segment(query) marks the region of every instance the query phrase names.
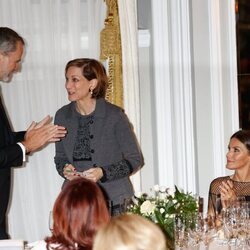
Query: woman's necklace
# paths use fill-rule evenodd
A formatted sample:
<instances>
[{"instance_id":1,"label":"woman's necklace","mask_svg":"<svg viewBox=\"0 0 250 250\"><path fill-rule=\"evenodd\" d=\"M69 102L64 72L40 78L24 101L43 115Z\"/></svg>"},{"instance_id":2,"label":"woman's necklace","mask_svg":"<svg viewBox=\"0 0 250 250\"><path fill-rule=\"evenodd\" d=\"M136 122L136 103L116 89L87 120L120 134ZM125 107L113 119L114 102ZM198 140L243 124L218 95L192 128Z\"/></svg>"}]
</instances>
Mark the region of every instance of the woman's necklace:
<instances>
[{"instance_id":1,"label":"woman's necklace","mask_svg":"<svg viewBox=\"0 0 250 250\"><path fill-rule=\"evenodd\" d=\"M80 106L77 102L76 104L76 108L77 112L81 114L82 115L88 115L92 113L95 109L96 105L96 102L94 102L92 107L87 111L84 109L80 108Z\"/></svg>"}]
</instances>

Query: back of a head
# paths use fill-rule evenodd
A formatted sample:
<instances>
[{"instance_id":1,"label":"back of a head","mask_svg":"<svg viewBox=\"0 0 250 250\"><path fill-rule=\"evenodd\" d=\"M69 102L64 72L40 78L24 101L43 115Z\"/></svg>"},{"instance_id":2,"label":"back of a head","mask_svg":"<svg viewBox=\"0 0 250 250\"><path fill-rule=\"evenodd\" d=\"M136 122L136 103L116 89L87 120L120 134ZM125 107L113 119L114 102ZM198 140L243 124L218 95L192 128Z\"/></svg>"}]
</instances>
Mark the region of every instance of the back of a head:
<instances>
[{"instance_id":1,"label":"back of a head","mask_svg":"<svg viewBox=\"0 0 250 250\"><path fill-rule=\"evenodd\" d=\"M146 219L141 216L133 214L126 214L115 217L113 217L109 223L101 228L98 232L95 238L93 250L150 250L166 250L166 240L164 235L160 228L152 222Z\"/></svg>"},{"instance_id":2,"label":"back of a head","mask_svg":"<svg viewBox=\"0 0 250 250\"><path fill-rule=\"evenodd\" d=\"M47 238L45 242L52 243L59 243L66 247L61 249L67 249L68 246L75 246L76 244L80 247L77 249L91 249L93 242L93 238L95 235L98 228L102 225L107 223L110 218L105 199L101 190L97 184L84 178L78 178L71 181L66 184L57 198L53 210L53 233L52 237Z\"/></svg>"},{"instance_id":3,"label":"back of a head","mask_svg":"<svg viewBox=\"0 0 250 250\"><path fill-rule=\"evenodd\" d=\"M24 40L18 33L11 29L7 27L0 27L0 50L2 53L6 53L15 51L16 50L16 46L17 42L22 42L20 43L25 44Z\"/></svg>"}]
</instances>

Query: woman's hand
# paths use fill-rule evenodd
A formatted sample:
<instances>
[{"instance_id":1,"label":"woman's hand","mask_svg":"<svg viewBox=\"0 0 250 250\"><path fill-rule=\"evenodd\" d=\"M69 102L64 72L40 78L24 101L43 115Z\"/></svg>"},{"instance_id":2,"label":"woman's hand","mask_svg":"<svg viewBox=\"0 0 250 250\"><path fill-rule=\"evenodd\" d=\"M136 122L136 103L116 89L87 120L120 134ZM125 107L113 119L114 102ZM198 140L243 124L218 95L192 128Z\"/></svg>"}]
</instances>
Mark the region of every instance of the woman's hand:
<instances>
[{"instance_id":1,"label":"woman's hand","mask_svg":"<svg viewBox=\"0 0 250 250\"><path fill-rule=\"evenodd\" d=\"M84 178L89 179L95 182L99 181L103 176L103 172L101 168L99 167L93 167L83 172L81 173L83 174L81 174Z\"/></svg>"},{"instance_id":2,"label":"woman's hand","mask_svg":"<svg viewBox=\"0 0 250 250\"><path fill-rule=\"evenodd\" d=\"M75 168L72 164L66 164L64 167L63 172L64 176L67 180L71 180L80 176L77 172Z\"/></svg>"},{"instance_id":3,"label":"woman's hand","mask_svg":"<svg viewBox=\"0 0 250 250\"><path fill-rule=\"evenodd\" d=\"M222 203L223 208L227 207L227 203L225 202L229 201L236 200L237 197L236 196L234 189L233 182L230 180L226 180L228 181L223 181L220 186L221 201Z\"/></svg>"}]
</instances>

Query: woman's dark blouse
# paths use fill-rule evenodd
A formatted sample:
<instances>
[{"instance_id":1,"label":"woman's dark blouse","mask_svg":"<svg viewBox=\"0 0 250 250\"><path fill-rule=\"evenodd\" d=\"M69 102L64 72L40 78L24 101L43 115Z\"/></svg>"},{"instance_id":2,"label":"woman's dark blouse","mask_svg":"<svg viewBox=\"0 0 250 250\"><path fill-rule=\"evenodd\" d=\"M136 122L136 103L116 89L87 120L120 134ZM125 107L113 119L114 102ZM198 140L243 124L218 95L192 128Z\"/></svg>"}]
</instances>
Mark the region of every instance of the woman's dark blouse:
<instances>
[{"instance_id":1,"label":"woman's dark blouse","mask_svg":"<svg viewBox=\"0 0 250 250\"><path fill-rule=\"evenodd\" d=\"M238 196L243 196L248 201L250 201L250 182L241 182L233 180L232 180L230 176L226 176L224 177L219 177L213 180L210 185L208 201L208 213L211 214L215 215L216 213L216 198L219 197L220 197L220 190L219 188L222 182L224 181L231 180L233 183L234 189L237 197Z\"/></svg>"}]
</instances>

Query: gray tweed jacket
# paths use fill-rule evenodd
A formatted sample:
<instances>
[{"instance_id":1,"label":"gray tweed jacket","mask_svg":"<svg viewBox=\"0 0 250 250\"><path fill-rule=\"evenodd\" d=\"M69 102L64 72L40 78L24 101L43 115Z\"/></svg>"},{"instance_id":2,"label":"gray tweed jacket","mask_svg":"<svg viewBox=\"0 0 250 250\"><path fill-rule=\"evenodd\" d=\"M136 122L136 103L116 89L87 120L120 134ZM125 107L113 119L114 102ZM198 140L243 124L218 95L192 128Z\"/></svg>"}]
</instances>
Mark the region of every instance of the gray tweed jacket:
<instances>
[{"instance_id":1,"label":"gray tweed jacket","mask_svg":"<svg viewBox=\"0 0 250 250\"><path fill-rule=\"evenodd\" d=\"M131 171L125 171L122 173L117 174L113 172L106 181L100 181L98 182L106 194L108 199L112 201L113 205L121 203L122 199L133 196L133 188L129 178L129 176L137 171L144 164L142 154L131 125L127 117L121 108L108 102L105 99L101 98L97 99L96 108L93 117L93 123L91 127L91 138L90 142L91 146L92 162L91 166L80 168L81 171L95 166L99 166L103 168L105 172L109 172L119 162L123 160L128 163ZM67 162L73 164L73 153L77 135L79 123L79 117L75 110L75 102L71 102L70 104L64 106L56 112L55 119L55 124L61 125L67 127L67 136L59 142L56 143L56 148L55 163L59 174L63 177L63 168Z\"/></svg>"}]
</instances>

